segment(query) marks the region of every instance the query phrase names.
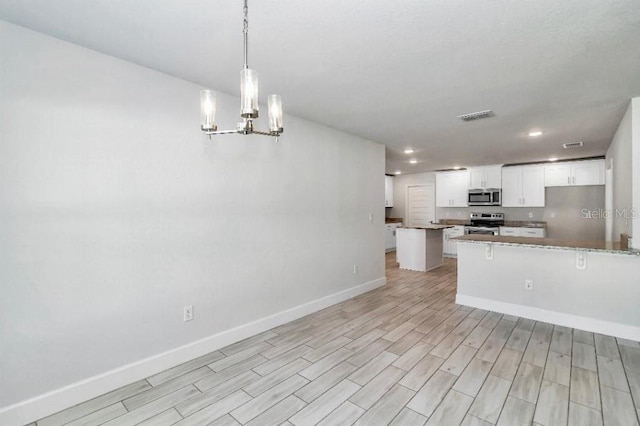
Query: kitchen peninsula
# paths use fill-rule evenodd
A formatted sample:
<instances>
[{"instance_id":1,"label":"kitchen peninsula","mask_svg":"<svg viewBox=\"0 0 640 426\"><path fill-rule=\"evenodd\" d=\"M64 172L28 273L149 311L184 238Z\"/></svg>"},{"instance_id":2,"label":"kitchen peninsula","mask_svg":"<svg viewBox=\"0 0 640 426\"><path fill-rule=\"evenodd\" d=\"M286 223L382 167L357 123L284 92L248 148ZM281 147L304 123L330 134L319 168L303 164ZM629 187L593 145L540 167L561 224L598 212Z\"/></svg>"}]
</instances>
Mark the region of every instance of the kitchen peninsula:
<instances>
[{"instance_id":1,"label":"kitchen peninsula","mask_svg":"<svg viewBox=\"0 0 640 426\"><path fill-rule=\"evenodd\" d=\"M637 281L640 274L640 251L621 248L619 243L514 237L486 235L466 235L455 239L458 243L458 281L456 303L469 306L633 340L640 340L640 310L637 305L640 298L640 286Z\"/></svg>"},{"instance_id":2,"label":"kitchen peninsula","mask_svg":"<svg viewBox=\"0 0 640 426\"><path fill-rule=\"evenodd\" d=\"M444 225L432 224L424 227L414 228L398 228L396 233L397 239L397 246L396 250L398 263L400 268L425 272L436 268L442 265L443 261L443 230L452 227L452 225Z\"/></svg>"}]
</instances>

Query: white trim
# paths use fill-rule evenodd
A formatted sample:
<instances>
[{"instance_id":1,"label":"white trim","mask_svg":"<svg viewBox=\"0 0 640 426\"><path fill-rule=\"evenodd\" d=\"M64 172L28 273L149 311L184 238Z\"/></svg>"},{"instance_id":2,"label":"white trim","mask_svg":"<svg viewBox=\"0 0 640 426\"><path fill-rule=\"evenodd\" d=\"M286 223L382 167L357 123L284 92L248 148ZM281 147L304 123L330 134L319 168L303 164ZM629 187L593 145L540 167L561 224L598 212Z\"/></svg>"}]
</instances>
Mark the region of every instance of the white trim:
<instances>
[{"instance_id":1,"label":"white trim","mask_svg":"<svg viewBox=\"0 0 640 426\"><path fill-rule=\"evenodd\" d=\"M0 425L20 426L37 420L149 376L244 339L315 312L385 285L386 278L383 277L324 297L225 331L159 354L137 361L35 397L0 409Z\"/></svg>"},{"instance_id":2,"label":"white trim","mask_svg":"<svg viewBox=\"0 0 640 426\"><path fill-rule=\"evenodd\" d=\"M640 341L640 328L623 324L586 317L552 311L539 308L509 303L466 295L456 294L456 303L467 306L521 317L568 327L622 338L636 341Z\"/></svg>"}]
</instances>

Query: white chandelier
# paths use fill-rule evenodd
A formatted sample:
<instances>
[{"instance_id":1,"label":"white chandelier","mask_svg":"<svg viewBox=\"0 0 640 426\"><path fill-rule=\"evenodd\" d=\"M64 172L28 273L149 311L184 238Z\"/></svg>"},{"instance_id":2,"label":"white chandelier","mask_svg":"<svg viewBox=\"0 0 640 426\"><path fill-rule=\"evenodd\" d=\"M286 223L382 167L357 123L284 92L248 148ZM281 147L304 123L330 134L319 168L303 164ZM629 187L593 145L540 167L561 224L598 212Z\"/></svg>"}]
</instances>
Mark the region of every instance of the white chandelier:
<instances>
[{"instance_id":1,"label":"white chandelier","mask_svg":"<svg viewBox=\"0 0 640 426\"><path fill-rule=\"evenodd\" d=\"M208 135L230 134L234 133L243 134L256 134L276 137L276 141L283 132L283 114L281 97L277 95L268 95L269 131L261 131L253 129L253 120L259 117L258 94L258 76L255 70L248 68L247 60L248 56L248 9L247 0L244 0L244 26L243 30L244 38L244 65L241 71L241 116L244 120L238 123L235 130L218 130L215 120L216 108L216 92L207 89L200 92L201 108L201 129Z\"/></svg>"}]
</instances>

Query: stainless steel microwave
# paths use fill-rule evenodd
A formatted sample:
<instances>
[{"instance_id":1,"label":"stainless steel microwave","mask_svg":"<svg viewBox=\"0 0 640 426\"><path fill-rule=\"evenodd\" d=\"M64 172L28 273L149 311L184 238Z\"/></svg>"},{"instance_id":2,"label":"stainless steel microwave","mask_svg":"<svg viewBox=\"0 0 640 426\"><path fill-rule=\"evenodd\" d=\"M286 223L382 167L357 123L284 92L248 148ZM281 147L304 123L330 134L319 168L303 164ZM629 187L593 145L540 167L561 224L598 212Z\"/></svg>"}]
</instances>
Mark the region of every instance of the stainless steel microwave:
<instances>
[{"instance_id":1,"label":"stainless steel microwave","mask_svg":"<svg viewBox=\"0 0 640 426\"><path fill-rule=\"evenodd\" d=\"M469 190L468 197L468 206L501 206L501 189L486 189L484 190Z\"/></svg>"}]
</instances>

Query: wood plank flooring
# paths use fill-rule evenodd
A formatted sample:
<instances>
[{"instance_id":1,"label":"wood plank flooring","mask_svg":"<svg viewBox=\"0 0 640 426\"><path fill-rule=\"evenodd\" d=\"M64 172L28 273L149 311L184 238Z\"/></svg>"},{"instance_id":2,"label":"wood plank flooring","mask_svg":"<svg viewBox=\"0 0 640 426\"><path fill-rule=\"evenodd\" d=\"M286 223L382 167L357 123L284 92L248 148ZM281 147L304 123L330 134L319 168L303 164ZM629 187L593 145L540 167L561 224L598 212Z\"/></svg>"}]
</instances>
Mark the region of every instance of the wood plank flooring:
<instances>
[{"instance_id":1,"label":"wood plank flooring","mask_svg":"<svg viewBox=\"0 0 640 426\"><path fill-rule=\"evenodd\" d=\"M387 286L378 289L206 355L38 421L37 426L68 425L352 425L604 425L638 425L640 410L640 343L456 305L456 260L447 259L444 266L427 273L400 270L395 263L395 252L387 255Z\"/></svg>"}]
</instances>

